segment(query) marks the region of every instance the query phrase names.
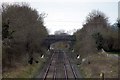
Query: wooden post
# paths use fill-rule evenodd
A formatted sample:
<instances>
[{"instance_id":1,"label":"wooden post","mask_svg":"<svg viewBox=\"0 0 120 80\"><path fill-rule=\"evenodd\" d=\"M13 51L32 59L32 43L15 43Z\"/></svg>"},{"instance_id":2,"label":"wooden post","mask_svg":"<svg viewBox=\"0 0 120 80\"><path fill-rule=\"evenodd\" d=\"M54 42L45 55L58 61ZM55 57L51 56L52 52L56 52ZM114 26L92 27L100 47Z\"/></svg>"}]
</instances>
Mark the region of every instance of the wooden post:
<instances>
[{"instance_id":1,"label":"wooden post","mask_svg":"<svg viewBox=\"0 0 120 80\"><path fill-rule=\"evenodd\" d=\"M104 80L104 74L103 71L100 75L100 76L102 79L103 80Z\"/></svg>"}]
</instances>

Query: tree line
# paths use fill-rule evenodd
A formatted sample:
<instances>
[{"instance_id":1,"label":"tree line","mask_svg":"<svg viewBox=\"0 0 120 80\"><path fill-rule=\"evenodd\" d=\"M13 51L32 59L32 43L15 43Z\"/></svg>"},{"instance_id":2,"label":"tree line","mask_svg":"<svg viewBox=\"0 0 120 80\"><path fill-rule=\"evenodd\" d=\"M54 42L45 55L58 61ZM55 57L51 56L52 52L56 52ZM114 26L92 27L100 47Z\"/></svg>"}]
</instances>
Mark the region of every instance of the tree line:
<instances>
[{"instance_id":1,"label":"tree line","mask_svg":"<svg viewBox=\"0 0 120 80\"><path fill-rule=\"evenodd\" d=\"M44 39L48 34L46 27L44 25L44 20L45 14L43 13L39 14L38 11L32 8L27 4L26 3L16 4L4 4L6 3L2 4L2 55L3 67L3 71L5 71L12 67L17 67L21 65L24 65L28 64L28 60L32 57L36 59L37 59L38 56L35 55L40 55L44 53L45 49L42 45L42 43Z\"/></svg>"},{"instance_id":2,"label":"tree line","mask_svg":"<svg viewBox=\"0 0 120 80\"><path fill-rule=\"evenodd\" d=\"M76 35L77 42L76 43L74 47L75 51L81 54L82 57L86 57L85 56L93 54L102 50L102 49L106 51L107 52L120 52L120 47L118 39L120 39L117 37L120 37L120 35L118 35L120 29L119 25L120 27L120 22L118 19L112 26L109 22L108 17L106 17L104 13L100 11L94 10L87 16L85 23L84 22L83 27L75 32L74 35Z\"/></svg>"}]
</instances>

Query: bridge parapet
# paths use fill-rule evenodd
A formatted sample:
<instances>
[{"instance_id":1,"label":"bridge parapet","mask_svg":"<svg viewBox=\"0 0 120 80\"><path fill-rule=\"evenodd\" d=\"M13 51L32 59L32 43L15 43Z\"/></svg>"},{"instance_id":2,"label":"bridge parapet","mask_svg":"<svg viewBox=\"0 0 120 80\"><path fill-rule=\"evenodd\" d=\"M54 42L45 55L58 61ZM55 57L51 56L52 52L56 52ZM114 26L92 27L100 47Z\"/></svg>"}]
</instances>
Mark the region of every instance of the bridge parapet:
<instances>
[{"instance_id":1,"label":"bridge parapet","mask_svg":"<svg viewBox=\"0 0 120 80\"><path fill-rule=\"evenodd\" d=\"M76 36L74 35L48 35L45 39L43 43L45 47L46 45L48 48L51 44L59 41L69 41L70 44L73 44L76 40Z\"/></svg>"},{"instance_id":2,"label":"bridge parapet","mask_svg":"<svg viewBox=\"0 0 120 80\"><path fill-rule=\"evenodd\" d=\"M67 41L65 40L70 41L75 41L76 40L76 36L74 35L48 35L45 40L60 40Z\"/></svg>"}]
</instances>

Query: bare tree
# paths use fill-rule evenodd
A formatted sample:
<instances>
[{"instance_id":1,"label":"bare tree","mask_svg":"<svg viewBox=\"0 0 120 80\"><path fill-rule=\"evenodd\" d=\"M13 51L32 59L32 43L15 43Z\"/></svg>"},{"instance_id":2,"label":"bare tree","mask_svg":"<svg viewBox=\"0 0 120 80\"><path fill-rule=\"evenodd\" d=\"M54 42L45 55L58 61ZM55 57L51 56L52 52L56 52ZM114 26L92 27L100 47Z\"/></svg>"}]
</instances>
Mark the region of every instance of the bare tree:
<instances>
[{"instance_id":1,"label":"bare tree","mask_svg":"<svg viewBox=\"0 0 120 80\"><path fill-rule=\"evenodd\" d=\"M27 63L27 61L25 62L29 56L32 57L34 57L34 54L39 53L40 55L41 51L41 44L45 37L46 37L48 33L46 27L45 28L43 18L45 17L44 14L39 14L36 10L32 8L27 4L27 5L22 3L20 4L13 4L11 5L7 4L3 4L2 7L2 19L3 23L6 23L9 19L9 28L8 30L9 32L14 31L14 33L12 35L13 38L10 43L13 46L6 49L5 45L3 48L4 51L3 52L4 57L3 58L4 63L6 63L10 61L8 60L9 61L5 60L8 59L5 57L10 56L7 54L10 54L11 57L9 58L13 61L18 63L20 60L21 62L19 63L23 64L23 63ZM14 63L10 63L13 65L14 65ZM4 26L2 26L3 28L4 30ZM4 67L8 67L10 66L6 66ZM10 52L5 52L8 51Z\"/></svg>"},{"instance_id":2,"label":"bare tree","mask_svg":"<svg viewBox=\"0 0 120 80\"><path fill-rule=\"evenodd\" d=\"M86 19L86 23L84 25L83 23L83 28L75 32L74 35L76 35L77 41L75 46L75 50L84 56L86 55L86 56L90 54L95 53L99 50L100 49L103 48L108 51L113 51L118 50L119 52L118 46L117 48L118 44L117 46L118 42L117 39L118 39L117 35L118 35L116 30L113 30L111 27L110 22L109 24L108 19L105 15L105 14L99 11L94 11L96 10L92 11L91 14L90 12ZM96 35L96 40L95 37L91 36L96 34L98 33L101 35ZM98 50L98 46L99 48Z\"/></svg>"}]
</instances>

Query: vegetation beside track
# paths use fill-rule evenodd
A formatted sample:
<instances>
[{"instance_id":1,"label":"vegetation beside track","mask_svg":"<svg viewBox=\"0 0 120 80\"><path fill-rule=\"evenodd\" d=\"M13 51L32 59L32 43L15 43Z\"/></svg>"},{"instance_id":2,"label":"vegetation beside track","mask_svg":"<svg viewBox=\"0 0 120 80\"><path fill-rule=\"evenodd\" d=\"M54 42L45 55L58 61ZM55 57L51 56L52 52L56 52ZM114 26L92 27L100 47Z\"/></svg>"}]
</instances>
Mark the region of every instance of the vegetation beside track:
<instances>
[{"instance_id":1,"label":"vegetation beside track","mask_svg":"<svg viewBox=\"0 0 120 80\"><path fill-rule=\"evenodd\" d=\"M44 59L39 58L39 62L37 65L36 63L31 65L29 64L25 66L21 66L18 68L16 68L4 73L3 76L3 78L34 78L37 74L38 73L40 72L43 67L46 60Z\"/></svg>"},{"instance_id":2,"label":"vegetation beside track","mask_svg":"<svg viewBox=\"0 0 120 80\"><path fill-rule=\"evenodd\" d=\"M39 14L37 10L31 7L26 3L7 3L3 3L1 9L3 10L1 11L2 17L2 64L2 69L3 77L6 78L26 78L33 77L33 76L39 68L43 66L43 62L40 58L39 63L37 63L39 56L40 57L43 55L45 55L46 49L43 45L43 42L45 38L48 34L47 29L44 25L44 20L45 14L41 13ZM35 61L36 63L32 63Z\"/></svg>"},{"instance_id":3,"label":"vegetation beside track","mask_svg":"<svg viewBox=\"0 0 120 80\"><path fill-rule=\"evenodd\" d=\"M118 78L118 56L117 56L113 54L109 54L109 56L108 56L105 54L101 54L103 53L100 54L92 55L88 57L85 58L87 59L83 62L81 63L83 64L79 65L79 68L81 72L85 78L101 78L100 74L103 73L104 73L104 77L107 78Z\"/></svg>"},{"instance_id":4,"label":"vegetation beside track","mask_svg":"<svg viewBox=\"0 0 120 80\"><path fill-rule=\"evenodd\" d=\"M79 64L80 70L85 76L85 78L99 78L101 73L104 73L104 76L108 78L117 78L118 72L118 59L117 57L120 53L120 46L119 39L120 35L117 34L120 32L120 20L117 20L114 24L110 24L107 16L105 16L105 14L100 11L97 11L95 10L90 13L89 14L86 19L84 25L83 23L83 27L75 32L74 35L76 35L76 42L74 46L74 53L75 51L76 55L80 55L81 59L78 60Z\"/></svg>"}]
</instances>

